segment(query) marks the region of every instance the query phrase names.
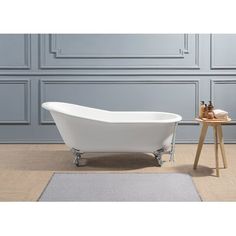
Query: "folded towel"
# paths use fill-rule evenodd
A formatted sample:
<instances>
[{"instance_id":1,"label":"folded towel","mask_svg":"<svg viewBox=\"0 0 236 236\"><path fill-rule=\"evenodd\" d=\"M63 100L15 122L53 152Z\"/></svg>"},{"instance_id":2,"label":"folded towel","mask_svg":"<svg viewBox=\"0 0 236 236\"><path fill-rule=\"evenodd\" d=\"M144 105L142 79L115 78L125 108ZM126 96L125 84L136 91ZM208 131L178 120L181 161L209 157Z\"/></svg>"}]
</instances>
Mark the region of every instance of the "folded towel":
<instances>
[{"instance_id":1,"label":"folded towel","mask_svg":"<svg viewBox=\"0 0 236 236\"><path fill-rule=\"evenodd\" d=\"M220 109L216 109L214 110L213 110L215 117L218 118L222 119L223 118L227 118L228 114L229 113L225 111Z\"/></svg>"}]
</instances>

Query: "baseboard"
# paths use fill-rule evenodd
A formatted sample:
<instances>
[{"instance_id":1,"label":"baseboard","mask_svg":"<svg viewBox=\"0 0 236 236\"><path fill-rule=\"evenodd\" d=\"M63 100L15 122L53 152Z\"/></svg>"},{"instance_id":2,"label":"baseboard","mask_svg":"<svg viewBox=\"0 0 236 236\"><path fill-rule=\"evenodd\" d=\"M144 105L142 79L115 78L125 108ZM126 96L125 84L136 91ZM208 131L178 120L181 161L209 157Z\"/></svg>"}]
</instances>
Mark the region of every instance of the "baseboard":
<instances>
[{"instance_id":1,"label":"baseboard","mask_svg":"<svg viewBox=\"0 0 236 236\"><path fill-rule=\"evenodd\" d=\"M0 140L0 144L63 144L65 143L61 140Z\"/></svg>"},{"instance_id":2,"label":"baseboard","mask_svg":"<svg viewBox=\"0 0 236 236\"><path fill-rule=\"evenodd\" d=\"M0 144L63 144L65 143L61 140L0 140ZM180 140L176 140L176 144L197 144L198 142L198 138L197 140L193 139L194 140L186 139L178 139ZM224 142L226 144L236 144L236 139L225 139ZM209 144L213 144L215 142L212 140L207 139L206 138L205 143Z\"/></svg>"}]
</instances>

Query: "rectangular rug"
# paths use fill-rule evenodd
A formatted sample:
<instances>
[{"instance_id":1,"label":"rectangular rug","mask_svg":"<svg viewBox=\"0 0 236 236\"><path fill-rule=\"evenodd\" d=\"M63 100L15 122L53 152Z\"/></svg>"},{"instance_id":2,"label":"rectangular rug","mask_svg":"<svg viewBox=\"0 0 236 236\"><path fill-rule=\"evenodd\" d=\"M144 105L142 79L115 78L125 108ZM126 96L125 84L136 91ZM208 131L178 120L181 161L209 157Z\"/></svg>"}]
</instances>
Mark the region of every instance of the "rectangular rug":
<instances>
[{"instance_id":1,"label":"rectangular rug","mask_svg":"<svg viewBox=\"0 0 236 236\"><path fill-rule=\"evenodd\" d=\"M115 201L120 202L125 201L129 202L136 201L140 202L161 201L175 202L178 201L202 201L195 187L190 175L179 173L55 173L52 177L50 181L38 201L94 201L99 202L110 201L114 202Z\"/></svg>"}]
</instances>

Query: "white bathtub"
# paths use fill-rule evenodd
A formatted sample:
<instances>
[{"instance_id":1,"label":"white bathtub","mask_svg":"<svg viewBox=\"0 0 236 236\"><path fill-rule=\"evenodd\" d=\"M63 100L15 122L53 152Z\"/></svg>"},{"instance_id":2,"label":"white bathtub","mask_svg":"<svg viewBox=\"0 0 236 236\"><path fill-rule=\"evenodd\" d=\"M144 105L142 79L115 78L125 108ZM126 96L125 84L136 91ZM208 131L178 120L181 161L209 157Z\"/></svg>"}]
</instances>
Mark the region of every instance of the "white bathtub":
<instances>
[{"instance_id":1,"label":"white bathtub","mask_svg":"<svg viewBox=\"0 0 236 236\"><path fill-rule=\"evenodd\" d=\"M159 112L133 112L109 111L71 104L58 102L47 102L42 104L42 107L49 110L63 139L67 146L71 148L76 156L75 164L79 166L79 158L82 152L133 152L154 153L159 165L162 163L161 154L168 151L173 156L174 150L173 146L176 127L178 123L182 118L178 114Z\"/></svg>"}]
</instances>

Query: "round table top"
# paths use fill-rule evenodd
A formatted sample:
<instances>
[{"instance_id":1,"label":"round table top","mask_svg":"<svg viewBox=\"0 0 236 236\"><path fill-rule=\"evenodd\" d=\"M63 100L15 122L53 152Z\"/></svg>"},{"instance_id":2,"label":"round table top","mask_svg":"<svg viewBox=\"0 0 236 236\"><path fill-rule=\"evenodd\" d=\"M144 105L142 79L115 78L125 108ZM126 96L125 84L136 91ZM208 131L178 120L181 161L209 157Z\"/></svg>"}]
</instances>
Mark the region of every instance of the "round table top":
<instances>
[{"instance_id":1,"label":"round table top","mask_svg":"<svg viewBox=\"0 0 236 236\"><path fill-rule=\"evenodd\" d=\"M215 119L217 118L212 119L202 118L204 119L199 118L195 118L196 121L207 123L213 123L211 124L216 123L214 124L221 123L229 123L231 120L232 119L228 117L227 119Z\"/></svg>"}]
</instances>

